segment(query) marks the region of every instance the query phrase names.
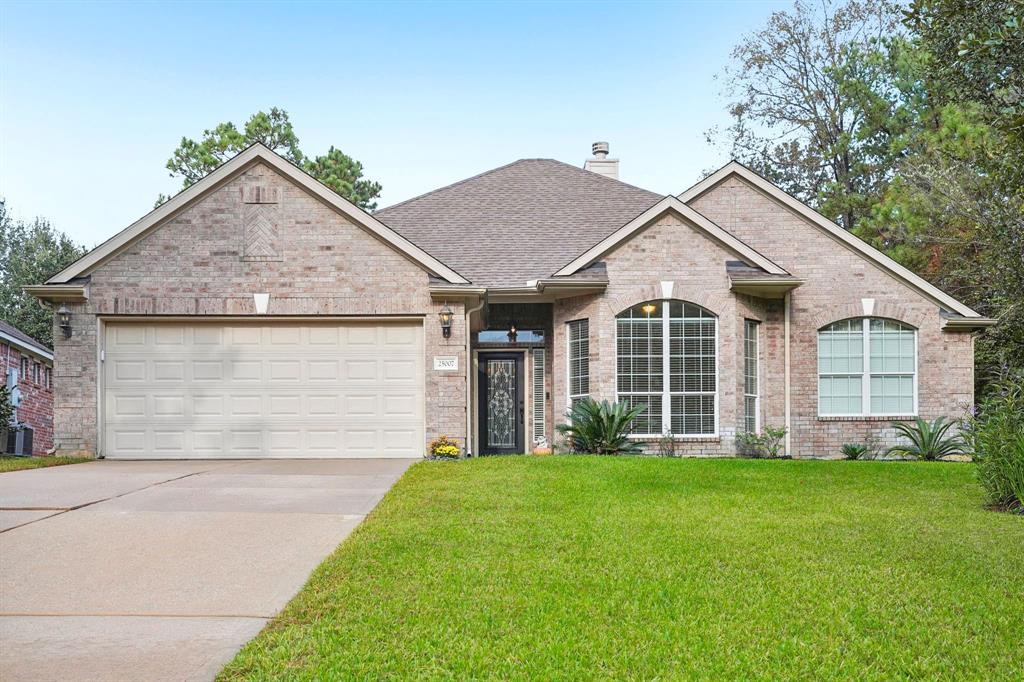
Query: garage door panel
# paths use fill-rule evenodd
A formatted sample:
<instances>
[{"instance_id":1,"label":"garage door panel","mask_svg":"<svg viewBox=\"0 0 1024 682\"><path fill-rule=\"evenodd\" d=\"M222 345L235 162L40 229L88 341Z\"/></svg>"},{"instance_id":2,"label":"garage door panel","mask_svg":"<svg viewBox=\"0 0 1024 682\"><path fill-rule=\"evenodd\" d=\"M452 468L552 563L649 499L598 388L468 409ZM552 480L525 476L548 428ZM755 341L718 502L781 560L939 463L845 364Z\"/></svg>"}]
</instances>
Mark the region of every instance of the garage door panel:
<instances>
[{"instance_id":1,"label":"garage door panel","mask_svg":"<svg viewBox=\"0 0 1024 682\"><path fill-rule=\"evenodd\" d=\"M424 367L421 326L413 324L256 324L109 323L105 334L104 395L104 453L110 457L140 458L197 457L322 457L419 456L423 447Z\"/></svg>"}]
</instances>

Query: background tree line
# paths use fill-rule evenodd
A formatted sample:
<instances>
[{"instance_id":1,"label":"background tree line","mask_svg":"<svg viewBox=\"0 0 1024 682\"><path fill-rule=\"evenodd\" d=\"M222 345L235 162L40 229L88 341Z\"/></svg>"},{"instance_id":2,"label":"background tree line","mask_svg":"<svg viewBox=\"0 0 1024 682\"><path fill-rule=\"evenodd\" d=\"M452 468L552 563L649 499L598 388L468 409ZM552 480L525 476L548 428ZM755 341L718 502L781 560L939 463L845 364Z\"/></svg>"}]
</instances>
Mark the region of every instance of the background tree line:
<instances>
[{"instance_id":1,"label":"background tree line","mask_svg":"<svg viewBox=\"0 0 1024 682\"><path fill-rule=\"evenodd\" d=\"M738 43L723 79L729 99L729 126L709 131L708 139L850 231L984 314L1001 318L999 325L980 334L977 346L978 390L981 395L992 378L1024 371L1024 10L1021 0L915 0L908 5L882 0L797 0L791 9L772 14L764 26ZM333 146L322 156L305 155L286 111L274 108L254 114L240 127L228 121L204 132L198 140L183 138L165 166L186 188L253 143L260 141L364 209L374 210L382 186L363 177L363 165ZM51 312L21 292L21 286L41 282L79 257L85 250L43 220L14 221L0 205L0 316L46 343L51 341Z\"/></svg>"},{"instance_id":2,"label":"background tree line","mask_svg":"<svg viewBox=\"0 0 1024 682\"><path fill-rule=\"evenodd\" d=\"M792 9L774 13L763 28L748 35L733 49L731 62L723 77L731 122L727 127L709 130L708 139L850 231L985 315L1000 317L1000 324L979 336L976 359L979 395L995 379L1024 371L1024 29L1024 4L1017 0L918 0L906 5L880 0L814 1L797 0Z\"/></svg>"}]
</instances>

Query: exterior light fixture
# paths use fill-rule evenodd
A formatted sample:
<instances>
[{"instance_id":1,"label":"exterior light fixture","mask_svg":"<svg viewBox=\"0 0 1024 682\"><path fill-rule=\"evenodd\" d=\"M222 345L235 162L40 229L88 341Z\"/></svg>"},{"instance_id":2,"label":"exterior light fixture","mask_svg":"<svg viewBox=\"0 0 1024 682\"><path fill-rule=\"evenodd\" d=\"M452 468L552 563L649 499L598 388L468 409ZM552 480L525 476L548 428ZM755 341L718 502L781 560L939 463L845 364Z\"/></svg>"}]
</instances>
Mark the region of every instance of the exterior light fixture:
<instances>
[{"instance_id":1,"label":"exterior light fixture","mask_svg":"<svg viewBox=\"0 0 1024 682\"><path fill-rule=\"evenodd\" d=\"M444 338L450 338L452 325L453 311L448 306L446 302L439 313L440 324Z\"/></svg>"},{"instance_id":2,"label":"exterior light fixture","mask_svg":"<svg viewBox=\"0 0 1024 682\"><path fill-rule=\"evenodd\" d=\"M57 311L58 323L60 328L63 332L65 338L70 338L72 334L72 330L70 320L71 312L63 303Z\"/></svg>"},{"instance_id":3,"label":"exterior light fixture","mask_svg":"<svg viewBox=\"0 0 1024 682\"><path fill-rule=\"evenodd\" d=\"M652 303L647 303L641 306L641 310L648 316L652 315L656 310L656 306Z\"/></svg>"},{"instance_id":4,"label":"exterior light fixture","mask_svg":"<svg viewBox=\"0 0 1024 682\"><path fill-rule=\"evenodd\" d=\"M508 338L510 343L515 343L517 340L517 336L518 330L513 322L508 332Z\"/></svg>"}]
</instances>

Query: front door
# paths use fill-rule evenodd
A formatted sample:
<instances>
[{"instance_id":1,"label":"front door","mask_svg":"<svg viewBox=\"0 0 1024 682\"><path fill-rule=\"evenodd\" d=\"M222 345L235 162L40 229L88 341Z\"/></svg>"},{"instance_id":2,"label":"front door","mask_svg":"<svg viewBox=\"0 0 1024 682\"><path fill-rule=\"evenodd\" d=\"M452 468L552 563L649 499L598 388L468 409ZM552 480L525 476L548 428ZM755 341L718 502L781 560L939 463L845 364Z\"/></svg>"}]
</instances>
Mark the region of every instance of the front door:
<instances>
[{"instance_id":1,"label":"front door","mask_svg":"<svg viewBox=\"0 0 1024 682\"><path fill-rule=\"evenodd\" d=\"M479 357L478 391L479 395L479 432L481 454L515 454L524 452L524 412L523 355L519 353L481 353Z\"/></svg>"}]
</instances>

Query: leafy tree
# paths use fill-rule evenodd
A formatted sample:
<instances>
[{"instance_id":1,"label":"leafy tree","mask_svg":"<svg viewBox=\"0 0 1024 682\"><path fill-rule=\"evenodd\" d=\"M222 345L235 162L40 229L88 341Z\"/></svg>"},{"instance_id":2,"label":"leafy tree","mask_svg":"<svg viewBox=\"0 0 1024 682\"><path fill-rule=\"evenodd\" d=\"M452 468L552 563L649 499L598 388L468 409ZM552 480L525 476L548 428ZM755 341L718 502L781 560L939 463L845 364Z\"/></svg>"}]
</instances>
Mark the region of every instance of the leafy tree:
<instances>
[{"instance_id":1,"label":"leafy tree","mask_svg":"<svg viewBox=\"0 0 1024 682\"><path fill-rule=\"evenodd\" d=\"M848 229L867 213L887 185L895 158L903 151L897 143L912 117L901 113L902 99L894 96L900 89L887 60L896 59L897 51L884 47L901 44L898 12L887 0L850 0L842 5L829 2L818 5L798 0L790 11L773 12L765 27L745 37L732 53L733 62L725 74L726 92L733 100L728 110L734 122L726 129L709 131L709 142L724 140L734 156Z\"/></svg>"},{"instance_id":2,"label":"leafy tree","mask_svg":"<svg viewBox=\"0 0 1024 682\"><path fill-rule=\"evenodd\" d=\"M303 169L341 195L367 211L374 209L382 188L380 184L362 178L363 165L332 146L325 155L310 159L299 149L299 142L286 111L272 107L269 112L256 112L240 130L233 122L222 123L212 129L205 130L199 141L184 137L166 165L172 177L183 177L183 189L197 182L228 160L253 144L261 143ZM161 194L156 203L160 205L170 198Z\"/></svg>"},{"instance_id":3,"label":"leafy tree","mask_svg":"<svg viewBox=\"0 0 1024 682\"><path fill-rule=\"evenodd\" d=\"M1012 138L1013 145L1019 153L1024 139L1024 4L1018 0L913 0L907 13L906 24L920 37L922 45L932 57L929 63L929 77L936 85L935 94L944 103L979 103L987 113L991 123Z\"/></svg>"},{"instance_id":4,"label":"leafy tree","mask_svg":"<svg viewBox=\"0 0 1024 682\"><path fill-rule=\"evenodd\" d=\"M21 287L43 282L85 254L85 249L57 230L46 220L38 217L30 222L17 221L12 218L5 204L0 201L0 286L0 317L25 333L52 347L52 328L53 312L38 300L24 293Z\"/></svg>"}]
</instances>

